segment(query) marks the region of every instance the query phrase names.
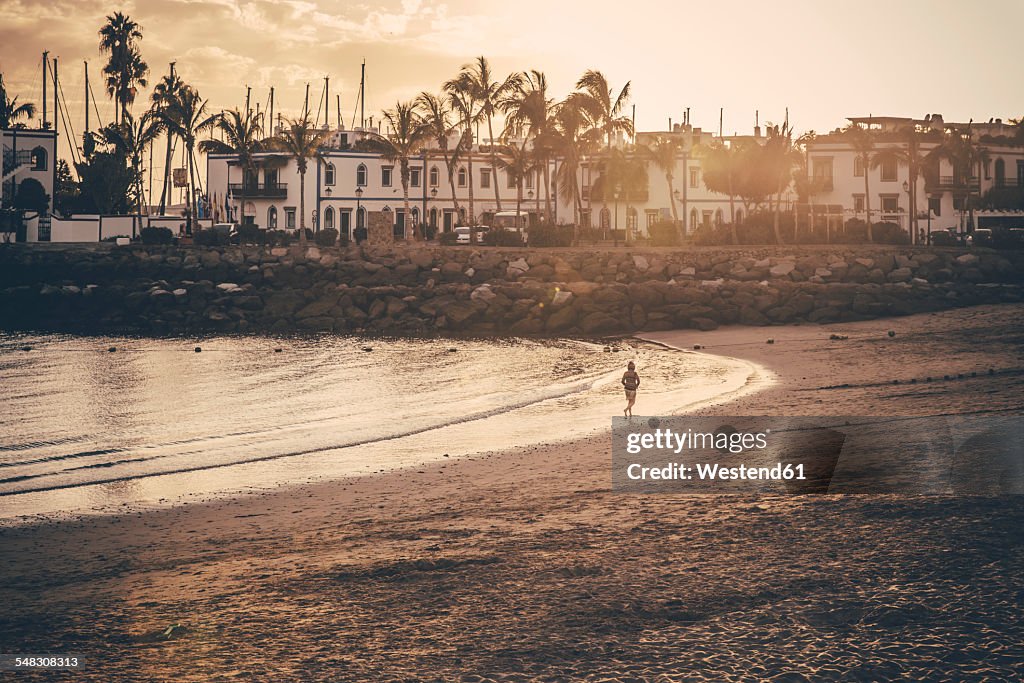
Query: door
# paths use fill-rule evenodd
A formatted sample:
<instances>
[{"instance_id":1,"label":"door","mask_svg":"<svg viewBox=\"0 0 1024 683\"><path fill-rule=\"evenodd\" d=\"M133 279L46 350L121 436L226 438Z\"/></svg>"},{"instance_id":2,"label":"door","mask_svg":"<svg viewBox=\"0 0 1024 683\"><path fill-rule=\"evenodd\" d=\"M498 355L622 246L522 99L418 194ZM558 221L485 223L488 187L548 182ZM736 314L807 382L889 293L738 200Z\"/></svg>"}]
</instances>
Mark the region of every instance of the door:
<instances>
[{"instance_id":1,"label":"door","mask_svg":"<svg viewBox=\"0 0 1024 683\"><path fill-rule=\"evenodd\" d=\"M395 212L395 221L393 234L396 239L405 239L405 227L406 223L404 210L400 209Z\"/></svg>"},{"instance_id":2,"label":"door","mask_svg":"<svg viewBox=\"0 0 1024 683\"><path fill-rule=\"evenodd\" d=\"M445 209L443 213L443 226L444 232L451 232L454 227L454 210Z\"/></svg>"},{"instance_id":3,"label":"door","mask_svg":"<svg viewBox=\"0 0 1024 683\"><path fill-rule=\"evenodd\" d=\"M339 233L342 239L348 239L352 236L350 235L351 221L351 210L343 210L340 212L339 229Z\"/></svg>"}]
</instances>

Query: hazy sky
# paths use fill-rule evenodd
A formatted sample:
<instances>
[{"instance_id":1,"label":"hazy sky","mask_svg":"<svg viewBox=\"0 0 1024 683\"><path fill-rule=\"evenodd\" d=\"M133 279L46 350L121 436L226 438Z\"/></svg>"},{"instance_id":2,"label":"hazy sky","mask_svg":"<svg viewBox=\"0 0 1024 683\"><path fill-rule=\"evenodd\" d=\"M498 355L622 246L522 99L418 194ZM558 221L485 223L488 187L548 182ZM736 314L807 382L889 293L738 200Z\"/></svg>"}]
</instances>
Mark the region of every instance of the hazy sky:
<instances>
[{"instance_id":1,"label":"hazy sky","mask_svg":"<svg viewBox=\"0 0 1024 683\"><path fill-rule=\"evenodd\" d=\"M858 2L807 0L676 2L644 1L608 3L571 0L514 0L506 2L459 0L379 0L370 4L311 0L140 0L131 3L93 0L0 0L0 67L10 92L40 104L40 53L45 49L59 57L62 87L81 133L83 61L88 59L104 122L112 117L113 108L101 90L97 32L106 14L122 9L143 26L142 52L151 69L151 85L175 59L179 75L197 87L215 109L243 105L246 84L253 86L253 99L265 106L269 85L276 85L279 110L294 114L301 106L305 81L311 81L311 107L318 103L324 74L331 77L332 121L334 95L340 92L346 125L353 113L361 59L367 59L367 115L439 84L477 54L487 55L499 72L536 68L546 72L556 97L565 94L587 67L603 71L615 87L631 80L639 129L663 128L690 106L693 125L718 130L719 107L724 107L724 132L750 132L757 109L763 121L781 122L786 106L797 130L827 130L843 124L845 116L875 114L918 116L938 111L950 121L1024 115L1024 94L1020 86L1020 29L1024 24L1024 0L862 0Z\"/></svg>"}]
</instances>

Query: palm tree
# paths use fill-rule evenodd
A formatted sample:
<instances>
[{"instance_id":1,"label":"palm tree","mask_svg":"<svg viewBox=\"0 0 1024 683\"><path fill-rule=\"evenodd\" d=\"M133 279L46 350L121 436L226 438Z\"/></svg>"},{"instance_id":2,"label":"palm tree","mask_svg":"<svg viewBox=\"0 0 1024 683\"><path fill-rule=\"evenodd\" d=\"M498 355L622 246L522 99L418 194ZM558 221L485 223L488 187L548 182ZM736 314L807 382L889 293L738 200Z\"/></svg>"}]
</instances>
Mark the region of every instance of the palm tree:
<instances>
[{"instance_id":1,"label":"palm tree","mask_svg":"<svg viewBox=\"0 0 1024 683\"><path fill-rule=\"evenodd\" d=\"M972 200L972 187L974 179L980 178L982 167L990 161L987 149L978 145L973 141L972 126L969 122L967 125L947 132L942 142L928 153L925 158L928 163L936 163L941 159L947 159L953 167L954 182L965 198L969 216L969 224L974 225L974 206Z\"/></svg>"},{"instance_id":2,"label":"palm tree","mask_svg":"<svg viewBox=\"0 0 1024 683\"><path fill-rule=\"evenodd\" d=\"M498 159L499 167L503 169L510 180L515 183L517 192L516 215L516 224L518 225L522 202L524 181L539 168L540 162L532 152L526 149L525 142L522 146L510 145L503 148L502 154Z\"/></svg>"},{"instance_id":3,"label":"palm tree","mask_svg":"<svg viewBox=\"0 0 1024 683\"><path fill-rule=\"evenodd\" d=\"M450 140L453 135L459 132L459 122L452 123L450 116L452 111L450 97L446 95L439 96L423 91L416 100L417 107L423 112L422 118L426 134L432 137L437 146L441 151L444 161L451 191L456 217L461 212L455 186L454 174L463 149L464 136L460 136L454 150L449 150Z\"/></svg>"},{"instance_id":4,"label":"palm tree","mask_svg":"<svg viewBox=\"0 0 1024 683\"><path fill-rule=\"evenodd\" d=\"M170 133L182 140L187 154L189 170L187 223L188 234L192 234L196 206L195 187L195 159L194 154L198 136L212 129L215 126L218 116L207 114L207 101L202 99L195 88L185 85L181 90L177 99L165 109L158 112L157 116Z\"/></svg>"},{"instance_id":5,"label":"palm tree","mask_svg":"<svg viewBox=\"0 0 1024 683\"><path fill-rule=\"evenodd\" d=\"M545 216L549 221L551 216L550 185L550 167L548 160L553 142L552 135L554 101L547 96L547 82L545 73L535 70L520 74L515 85L506 95L500 105L506 117L506 127L504 136L522 137L526 141L532 142L534 153L538 162L537 167L544 170L545 198ZM541 195L538 191L538 209Z\"/></svg>"},{"instance_id":6,"label":"palm tree","mask_svg":"<svg viewBox=\"0 0 1024 683\"><path fill-rule=\"evenodd\" d=\"M502 210L500 193L496 170L497 166L497 147L493 131L493 117L501 102L518 84L519 74L510 75L501 81L496 80L487 59L481 55L473 63L464 65L458 78L463 81L463 86L480 106L482 114L487 121L490 145L491 172L497 212Z\"/></svg>"},{"instance_id":7,"label":"palm tree","mask_svg":"<svg viewBox=\"0 0 1024 683\"><path fill-rule=\"evenodd\" d=\"M152 109L159 112L167 109L172 103L176 102L184 85L182 81L177 75L167 74L155 86L151 95ZM168 131L162 190L159 205L159 215L165 214L169 179L171 174L171 168L173 149L173 135Z\"/></svg>"},{"instance_id":8,"label":"palm tree","mask_svg":"<svg viewBox=\"0 0 1024 683\"><path fill-rule=\"evenodd\" d=\"M329 130L316 128L306 112L302 117L289 120L276 136L270 139L268 143L271 148L285 153L296 160L298 170L300 177L300 191L299 195L300 209L299 232L299 244L304 247L306 242L305 219L305 177L308 167L308 160L319 156L319 151L329 134Z\"/></svg>"},{"instance_id":9,"label":"palm tree","mask_svg":"<svg viewBox=\"0 0 1024 683\"><path fill-rule=\"evenodd\" d=\"M598 133L604 138L606 158L610 156L612 138L617 132L629 136L633 135L633 128L631 118L622 115L622 111L630 96L630 82L626 83L616 95L603 74L595 70L587 70L576 84L578 104L587 115L594 133ZM605 194L603 207L607 208L607 192Z\"/></svg>"},{"instance_id":10,"label":"palm tree","mask_svg":"<svg viewBox=\"0 0 1024 683\"><path fill-rule=\"evenodd\" d=\"M257 168L255 154L266 150L267 146L263 139L263 114L241 113L237 108L217 114L211 130L220 132L225 140L209 139L200 141L199 149L202 153L225 154L235 155L243 171L243 180L257 173ZM230 186L230 166L228 166L228 181Z\"/></svg>"},{"instance_id":11,"label":"palm tree","mask_svg":"<svg viewBox=\"0 0 1024 683\"><path fill-rule=\"evenodd\" d=\"M136 196L136 210L141 214L145 198L142 180L144 164L143 160L145 149L164 131L164 124L154 111L147 111L136 121L128 111L120 123L111 123L100 131L101 139L127 162L131 172Z\"/></svg>"},{"instance_id":12,"label":"palm tree","mask_svg":"<svg viewBox=\"0 0 1024 683\"><path fill-rule=\"evenodd\" d=\"M471 226L476 225L473 176L473 159L474 155L473 146L473 126L481 119L482 111L473 95L472 84L463 73L446 82L443 87L449 98L449 103L458 120L458 124L462 129L462 136L456 148L463 150L467 157L468 175L468 193L469 211L468 220Z\"/></svg>"},{"instance_id":13,"label":"palm tree","mask_svg":"<svg viewBox=\"0 0 1024 683\"><path fill-rule=\"evenodd\" d=\"M108 94L114 99L118 106L115 112L123 118L134 101L137 91L137 86L147 87L148 66L142 59L135 41L142 39L141 26L127 15L117 12L106 17L107 22L99 31L100 40L99 47L101 53L110 55L107 65L103 69Z\"/></svg>"},{"instance_id":14,"label":"palm tree","mask_svg":"<svg viewBox=\"0 0 1024 683\"><path fill-rule=\"evenodd\" d=\"M867 238L869 242L873 242L873 231L871 215L871 201L869 171L872 167L872 161L875 148L875 139L873 133L868 129L864 128L858 123L851 123L841 134L851 146L859 158L864 180L866 221L867 227Z\"/></svg>"},{"instance_id":15,"label":"palm tree","mask_svg":"<svg viewBox=\"0 0 1024 683\"><path fill-rule=\"evenodd\" d=\"M415 102L397 102L394 108L383 113L384 119L388 122L391 132L387 137L375 134L360 141L360 147L378 154L387 161L399 164L404 206L403 226L403 235L409 222L410 212L409 194L410 168L410 160L419 154L423 146L430 139L430 133L419 114ZM416 240L416 226L413 225L413 239Z\"/></svg>"},{"instance_id":16,"label":"palm tree","mask_svg":"<svg viewBox=\"0 0 1024 683\"><path fill-rule=\"evenodd\" d=\"M782 127L776 126L770 128L768 138L763 148L765 161L767 165L765 169L772 181L772 194L776 196L773 217L773 231L777 245L785 244L780 227L780 208L783 191L789 186L793 178L793 170L801 161L801 155L793 146L792 129L788 121Z\"/></svg>"},{"instance_id":17,"label":"palm tree","mask_svg":"<svg viewBox=\"0 0 1024 683\"><path fill-rule=\"evenodd\" d=\"M24 127L24 123L18 122L18 119L30 119L35 116L36 108L34 104L30 102L18 103L18 96L10 99L3 83L2 73L0 76L0 129L19 128Z\"/></svg>"},{"instance_id":18,"label":"palm tree","mask_svg":"<svg viewBox=\"0 0 1024 683\"><path fill-rule=\"evenodd\" d=\"M891 147L878 151L872 159L872 168L876 167L886 163L892 163L908 166L908 185L910 206L908 226L912 242L916 242L918 233L917 210L917 188L918 180L927 161L927 156L920 148L920 135L915 125L911 125L900 129L900 135L904 140L905 147Z\"/></svg>"},{"instance_id":19,"label":"palm tree","mask_svg":"<svg viewBox=\"0 0 1024 683\"><path fill-rule=\"evenodd\" d=\"M641 147L642 153L660 170L664 173L669 191L669 200L671 204L673 220L679 230L682 230L675 201L674 176L679 153L682 149L682 142L678 137L657 135L645 146ZM732 199L730 195L730 206L732 206Z\"/></svg>"},{"instance_id":20,"label":"palm tree","mask_svg":"<svg viewBox=\"0 0 1024 683\"><path fill-rule=\"evenodd\" d=\"M582 205L578 174L582 160L592 147L592 139L586 136L588 122L584 112L579 105L579 98L569 97L555 107L550 139L550 147L554 154L562 160L556 171L558 193L564 201L572 203L574 230L579 224L579 217Z\"/></svg>"},{"instance_id":21,"label":"palm tree","mask_svg":"<svg viewBox=\"0 0 1024 683\"><path fill-rule=\"evenodd\" d=\"M750 156L744 158L742 145L734 144L727 145L721 141L716 141L713 145L701 146L695 151L702 157L702 178L705 186L708 190L729 196L730 210L731 240L734 245L739 244L738 228L735 217L735 197L739 196L740 178L745 162Z\"/></svg>"}]
</instances>

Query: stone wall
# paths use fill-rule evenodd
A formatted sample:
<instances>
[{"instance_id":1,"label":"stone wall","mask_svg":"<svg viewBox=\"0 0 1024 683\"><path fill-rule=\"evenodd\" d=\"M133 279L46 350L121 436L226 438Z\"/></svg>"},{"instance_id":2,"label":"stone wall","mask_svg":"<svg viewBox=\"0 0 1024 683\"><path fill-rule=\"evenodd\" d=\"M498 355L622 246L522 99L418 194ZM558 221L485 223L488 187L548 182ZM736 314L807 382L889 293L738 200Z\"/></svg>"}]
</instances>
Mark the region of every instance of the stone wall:
<instances>
[{"instance_id":1,"label":"stone wall","mask_svg":"<svg viewBox=\"0 0 1024 683\"><path fill-rule=\"evenodd\" d=\"M987 303L1022 301L1024 253L916 248L780 248L655 250L513 249L424 247L321 249L238 247L111 247L65 248L13 245L0 249L0 328L157 334L211 331L264 332L323 331L426 335L431 334L598 335L684 327L711 329L724 324L768 324L845 321Z\"/></svg>"}]
</instances>

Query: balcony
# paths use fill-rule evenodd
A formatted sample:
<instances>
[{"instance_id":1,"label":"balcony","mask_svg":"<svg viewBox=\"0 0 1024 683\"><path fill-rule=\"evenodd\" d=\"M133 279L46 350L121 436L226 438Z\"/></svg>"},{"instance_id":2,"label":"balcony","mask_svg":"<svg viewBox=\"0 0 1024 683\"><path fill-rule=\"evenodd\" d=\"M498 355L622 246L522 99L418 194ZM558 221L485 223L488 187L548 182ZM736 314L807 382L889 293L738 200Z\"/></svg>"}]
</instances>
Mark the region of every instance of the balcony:
<instances>
[{"instance_id":1,"label":"balcony","mask_svg":"<svg viewBox=\"0 0 1024 683\"><path fill-rule=\"evenodd\" d=\"M1019 187L1024 187L1024 176L1020 176L1017 178L999 178L995 179L994 186L999 189Z\"/></svg>"},{"instance_id":2,"label":"balcony","mask_svg":"<svg viewBox=\"0 0 1024 683\"><path fill-rule=\"evenodd\" d=\"M229 188L230 195L240 198L280 198L282 199L287 197L287 183L269 184L260 184L230 183Z\"/></svg>"},{"instance_id":3,"label":"balcony","mask_svg":"<svg viewBox=\"0 0 1024 683\"><path fill-rule=\"evenodd\" d=\"M931 182L926 182L926 191L943 191L950 190L965 193L969 191L974 192L980 191L980 178L974 177L967 180L953 176L939 176Z\"/></svg>"}]
</instances>

